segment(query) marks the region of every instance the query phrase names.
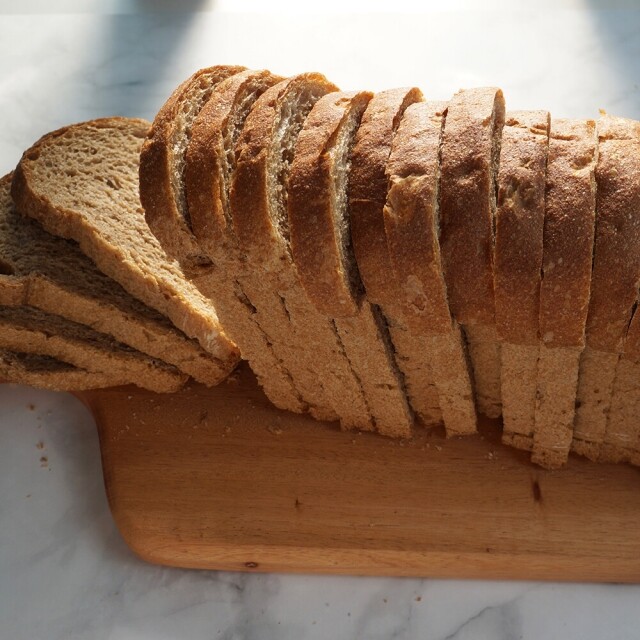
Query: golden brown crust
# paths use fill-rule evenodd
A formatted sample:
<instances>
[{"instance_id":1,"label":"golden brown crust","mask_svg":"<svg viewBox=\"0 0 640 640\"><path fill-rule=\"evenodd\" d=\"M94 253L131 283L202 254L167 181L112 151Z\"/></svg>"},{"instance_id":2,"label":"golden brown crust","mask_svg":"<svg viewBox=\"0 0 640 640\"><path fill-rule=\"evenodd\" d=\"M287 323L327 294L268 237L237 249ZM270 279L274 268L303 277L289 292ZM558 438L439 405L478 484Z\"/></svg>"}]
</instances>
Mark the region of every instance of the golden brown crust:
<instances>
[{"instance_id":1,"label":"golden brown crust","mask_svg":"<svg viewBox=\"0 0 640 640\"><path fill-rule=\"evenodd\" d=\"M451 332L452 322L443 274L438 234L438 208L439 148L446 103L432 102L419 102L408 107L393 141L393 147L386 170L390 185L384 212L384 224L392 266L397 277L395 301L404 312L408 327L425 335L436 335Z\"/></svg>"},{"instance_id":2,"label":"golden brown crust","mask_svg":"<svg viewBox=\"0 0 640 640\"><path fill-rule=\"evenodd\" d=\"M595 121L553 120L551 124L547 173L545 219L544 227L542 280L540 292L540 333L542 342L548 347L584 347L585 326L590 292L595 222L595 169L597 146Z\"/></svg>"},{"instance_id":3,"label":"golden brown crust","mask_svg":"<svg viewBox=\"0 0 640 640\"><path fill-rule=\"evenodd\" d=\"M593 349L620 353L638 294L640 275L640 122L603 115L597 123L599 144L596 171L596 202L597 218L590 300L586 331L587 344ZM631 355L640 355L637 338L632 335L624 351Z\"/></svg>"},{"instance_id":4,"label":"golden brown crust","mask_svg":"<svg viewBox=\"0 0 640 640\"><path fill-rule=\"evenodd\" d=\"M208 85L210 90L225 79L244 70L244 67L222 65L199 70L178 87L161 108L155 118L141 152L140 161L140 197L147 221L154 234L158 237L168 253L179 261L185 270L196 275L210 268L210 260L204 253L193 235L188 217L177 207L184 194L177 193L172 177L176 160L174 146L176 137L180 132L176 131L178 114L191 99L191 94L195 89Z\"/></svg>"},{"instance_id":5,"label":"golden brown crust","mask_svg":"<svg viewBox=\"0 0 640 640\"><path fill-rule=\"evenodd\" d=\"M200 245L214 262L230 241L233 231L229 228L225 210L226 190L225 182L230 176L225 177L221 161L227 155L225 136L230 120L252 92L257 95L283 79L267 71L252 71L248 70L233 75L219 84L201 110L193 125L190 142L187 150L184 177L188 209L193 233Z\"/></svg>"},{"instance_id":6,"label":"golden brown crust","mask_svg":"<svg viewBox=\"0 0 640 640\"><path fill-rule=\"evenodd\" d=\"M459 323L493 325L495 321L493 278L493 228L495 208L494 171L504 117L504 100L501 90L494 88L479 88L457 92L449 102L442 146L440 202L441 230L441 245L450 306L453 315Z\"/></svg>"},{"instance_id":7,"label":"golden brown crust","mask_svg":"<svg viewBox=\"0 0 640 640\"><path fill-rule=\"evenodd\" d=\"M388 179L385 171L391 148L393 137L408 106L423 99L421 91L416 88L402 88L380 92L373 97L364 113L355 141L351 159L348 194L352 242L360 274L365 287L368 300L372 303L383 304L385 300L394 298L396 287L385 234L383 211L387 199Z\"/></svg>"},{"instance_id":8,"label":"golden brown crust","mask_svg":"<svg viewBox=\"0 0 640 640\"><path fill-rule=\"evenodd\" d=\"M270 88L259 98L246 121L243 130L236 146L236 167L231 188L230 197L233 223L240 245L251 257L259 262L269 261L281 252L276 248L278 243L277 234L269 212L268 174L275 131L280 119L278 114L283 101L300 90L310 90L320 96L339 89L319 73L305 73L285 80ZM265 147L265 141L269 141L269 148Z\"/></svg>"},{"instance_id":9,"label":"golden brown crust","mask_svg":"<svg viewBox=\"0 0 640 640\"><path fill-rule=\"evenodd\" d=\"M288 187L288 207L291 247L297 270L307 294L318 310L332 317L341 317L355 315L358 309L358 301L354 291L352 265L344 265L340 247L343 241L338 236L334 220L335 198L333 191L334 172L332 151L340 131L353 112L358 120L371 98L371 92L334 92L320 99L314 106L298 139Z\"/></svg>"},{"instance_id":10,"label":"golden brown crust","mask_svg":"<svg viewBox=\"0 0 640 640\"><path fill-rule=\"evenodd\" d=\"M545 198L545 182L549 129L549 113L544 111L507 112L502 136L497 197L494 278L495 289L496 323L499 337L512 344L527 345L537 345L539 338L539 294L543 253L543 241Z\"/></svg>"}]
</instances>

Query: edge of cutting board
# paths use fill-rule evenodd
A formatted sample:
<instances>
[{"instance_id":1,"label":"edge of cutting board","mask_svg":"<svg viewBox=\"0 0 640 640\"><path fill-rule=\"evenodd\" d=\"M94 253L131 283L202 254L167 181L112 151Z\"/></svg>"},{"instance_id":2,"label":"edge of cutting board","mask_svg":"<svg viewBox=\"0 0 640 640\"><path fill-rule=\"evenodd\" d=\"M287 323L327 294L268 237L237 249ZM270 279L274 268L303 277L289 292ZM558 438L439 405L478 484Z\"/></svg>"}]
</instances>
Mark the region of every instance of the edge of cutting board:
<instances>
[{"instance_id":1,"label":"edge of cutting board","mask_svg":"<svg viewBox=\"0 0 640 640\"><path fill-rule=\"evenodd\" d=\"M527 454L499 445L499 424L484 420L478 436L446 441L439 431L422 431L410 442L395 441L373 435L339 431L339 427L277 410L268 403L247 367L243 367L226 382L211 389L192 383L176 394L160 395L130 387L76 393L93 413L99 430L105 486L114 519L126 542L142 559L153 563L182 567L225 570L407 576L631 582L640 582L640 473L627 465L599 465L573 457L566 469L545 472L529 463Z\"/></svg>"}]
</instances>

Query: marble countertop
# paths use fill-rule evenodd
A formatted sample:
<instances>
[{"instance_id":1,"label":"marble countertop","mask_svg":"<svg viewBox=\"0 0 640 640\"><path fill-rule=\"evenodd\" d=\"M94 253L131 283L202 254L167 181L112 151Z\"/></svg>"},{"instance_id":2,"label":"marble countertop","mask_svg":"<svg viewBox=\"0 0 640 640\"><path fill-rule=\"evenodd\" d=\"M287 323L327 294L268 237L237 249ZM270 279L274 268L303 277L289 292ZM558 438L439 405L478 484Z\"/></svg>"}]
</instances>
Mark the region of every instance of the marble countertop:
<instances>
[{"instance_id":1,"label":"marble countertop","mask_svg":"<svg viewBox=\"0 0 640 640\"><path fill-rule=\"evenodd\" d=\"M548 108L555 117L596 117L600 107L618 115L640 118L640 14L634 1L572 0L533 3L489 1L482 12L469 0L456 0L444 11L431 4L396 0L391 15L382 1L363 2L330 0L309 8L280 1L234 0L162 0L60 1L25 0L0 9L0 172L12 170L22 151L44 132L71 122L114 114L152 118L173 87L197 68L221 62L268 68L283 74L318 69L342 87L375 89L412 84L420 86L429 98L445 99L459 87L490 84L503 87L509 109ZM103 489L96 429L87 410L73 397L4 384L0 388L0 638L11 640L104 639L116 640L213 639L239 640L386 639L620 639L640 636L639 586L253 575L167 569L143 564L127 549L112 522Z\"/></svg>"}]
</instances>

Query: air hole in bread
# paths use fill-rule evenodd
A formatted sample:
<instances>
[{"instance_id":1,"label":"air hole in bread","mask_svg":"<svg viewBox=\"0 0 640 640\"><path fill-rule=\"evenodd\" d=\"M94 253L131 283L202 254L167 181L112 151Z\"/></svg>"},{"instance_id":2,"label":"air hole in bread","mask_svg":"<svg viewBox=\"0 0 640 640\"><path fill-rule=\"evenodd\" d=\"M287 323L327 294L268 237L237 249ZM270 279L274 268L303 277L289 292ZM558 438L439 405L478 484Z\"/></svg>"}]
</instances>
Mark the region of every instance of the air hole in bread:
<instances>
[{"instance_id":1,"label":"air hole in bread","mask_svg":"<svg viewBox=\"0 0 640 640\"><path fill-rule=\"evenodd\" d=\"M15 271L12 265L0 259L0 275L4 275L9 276L15 275Z\"/></svg>"}]
</instances>

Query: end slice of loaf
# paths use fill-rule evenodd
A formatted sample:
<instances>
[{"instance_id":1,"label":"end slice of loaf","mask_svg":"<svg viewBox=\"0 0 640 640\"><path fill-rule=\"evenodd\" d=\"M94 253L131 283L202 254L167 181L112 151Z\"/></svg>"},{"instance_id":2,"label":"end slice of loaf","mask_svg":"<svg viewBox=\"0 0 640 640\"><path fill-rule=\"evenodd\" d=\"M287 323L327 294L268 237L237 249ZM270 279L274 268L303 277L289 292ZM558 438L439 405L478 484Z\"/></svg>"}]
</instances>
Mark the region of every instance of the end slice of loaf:
<instances>
[{"instance_id":1,"label":"end slice of loaf","mask_svg":"<svg viewBox=\"0 0 640 640\"><path fill-rule=\"evenodd\" d=\"M15 172L12 184L12 196L20 212L39 221L44 228L55 235L75 240L85 254L89 256L103 273L115 280L134 297L166 316L188 336L194 338L230 372L239 359L238 349L227 337L218 321L214 308L185 277L177 263L169 258L149 229L140 205L138 186L138 167L140 150L150 125L144 119L108 118L69 126L47 135L25 152Z\"/></svg>"},{"instance_id":2,"label":"end slice of loaf","mask_svg":"<svg viewBox=\"0 0 640 640\"><path fill-rule=\"evenodd\" d=\"M126 384L116 375L109 373L87 371L67 363L48 356L0 350L0 381L8 383L21 384L43 389L58 391L78 391L104 388Z\"/></svg>"},{"instance_id":3,"label":"end slice of loaf","mask_svg":"<svg viewBox=\"0 0 640 640\"><path fill-rule=\"evenodd\" d=\"M232 219L241 247L253 267L263 271L245 279L244 286L263 312L261 321L280 348L286 346L294 351L290 359L298 362L296 369L291 371L294 382L306 397L315 389L321 390L324 397L323 409L333 409L345 428L371 429L371 420L359 382L355 375L333 322L314 308L307 298L293 263L290 249L287 206L289 174L297 141L309 112L321 97L338 89L319 74L303 74L277 84L258 99L246 121L236 147L237 162L230 197ZM318 400L323 397L316 393Z\"/></svg>"},{"instance_id":4,"label":"end slice of loaf","mask_svg":"<svg viewBox=\"0 0 640 640\"><path fill-rule=\"evenodd\" d=\"M288 214L292 251L296 267L308 296L315 308L333 322L351 367L363 392L366 408L379 432L391 436L409 435L411 419L384 323L379 313L361 294L362 288L350 241L347 193L350 154L361 118L371 98L369 92L331 93L317 101L306 120L297 142L288 185Z\"/></svg>"},{"instance_id":5,"label":"end slice of loaf","mask_svg":"<svg viewBox=\"0 0 640 640\"><path fill-rule=\"evenodd\" d=\"M616 372L619 357L623 352L626 334L637 302L640 277L640 146L640 123L603 114L598 122L598 157L596 167L596 205L597 217L590 299L586 327L586 346L581 358L572 449L590 458L622 459L634 445L634 426L639 420L629 418L623 407L632 408L636 403L628 401L631 391L624 381L634 366L632 340L630 340L625 362L620 365L619 377ZM613 399L615 383L625 400Z\"/></svg>"},{"instance_id":6,"label":"end slice of loaf","mask_svg":"<svg viewBox=\"0 0 640 640\"><path fill-rule=\"evenodd\" d=\"M420 102L407 107L394 138L386 170L390 185L384 210L384 223L392 265L397 278L397 287L393 301L386 304L385 309L391 306L404 317L406 328L416 348L422 343L418 353L414 357L427 360L431 369L447 434L456 435L475 433L477 420L466 353L460 329L450 314L443 272L439 240L439 211L438 207L441 134L445 119L446 103Z\"/></svg>"},{"instance_id":7,"label":"end slice of loaf","mask_svg":"<svg viewBox=\"0 0 640 640\"><path fill-rule=\"evenodd\" d=\"M286 366L276 357L270 339L258 322L256 307L247 296L236 276L243 268L232 233L216 237L215 242L206 242L204 232L200 233L205 222L216 220L219 208L228 208L226 203L230 177L224 173L223 167L234 162L233 147L246 115L256 97L280 79L267 72L239 72L222 79L216 68L196 73L173 94L159 113L141 152L140 184L141 194L146 210L145 214L162 244L192 276L194 283L206 299L213 301L223 324L251 366L267 396L278 408L298 412L304 411L307 406L294 386Z\"/></svg>"},{"instance_id":8,"label":"end slice of loaf","mask_svg":"<svg viewBox=\"0 0 640 640\"><path fill-rule=\"evenodd\" d=\"M244 70L244 67L220 65L199 70L181 84L163 105L157 114L143 146L140 158L140 196L147 223L169 255L178 260L187 275L197 275L211 268L210 260L191 233L190 219L183 182L187 150L195 120L216 87L224 80Z\"/></svg>"},{"instance_id":9,"label":"end slice of loaf","mask_svg":"<svg viewBox=\"0 0 640 640\"><path fill-rule=\"evenodd\" d=\"M100 272L91 260L82 253L76 243L49 234L36 222L20 215L12 204L10 193L11 174L0 179L0 261L3 265L0 277L0 305L28 305L90 327L99 332L111 335L117 340L153 357L174 365L200 382L209 385L217 384L228 375L228 364L222 363L208 353L195 340L190 339L172 325L167 318L133 298L117 283Z\"/></svg>"},{"instance_id":10,"label":"end slice of loaf","mask_svg":"<svg viewBox=\"0 0 640 640\"><path fill-rule=\"evenodd\" d=\"M595 222L595 169L597 149L595 121L552 120L550 130L543 247L543 264L540 294L540 330L541 342L538 369L538 387L532 460L545 467L556 468L566 463L572 439L580 355L584 347L585 328L590 292Z\"/></svg>"},{"instance_id":11,"label":"end slice of loaf","mask_svg":"<svg viewBox=\"0 0 640 640\"><path fill-rule=\"evenodd\" d=\"M479 411L492 418L501 414L500 373L500 352L495 323L495 310L493 277L494 225L496 205L495 186L499 160L501 136L505 112L504 100L501 90L494 88L480 88L460 91L449 101L442 146L440 201L441 241L444 269L452 314L464 328L472 364L477 405Z\"/></svg>"},{"instance_id":12,"label":"end slice of loaf","mask_svg":"<svg viewBox=\"0 0 640 640\"><path fill-rule=\"evenodd\" d=\"M416 88L401 88L377 93L367 107L356 135L351 160L349 180L349 207L351 232L355 255L368 300L378 306L387 326L397 366L402 374L410 405L425 424L438 424L442 419L437 390L423 341L408 330L399 298L399 286L393 270L384 225L384 211L389 185L389 177L386 172L393 139L406 109L411 105L422 100L422 93Z\"/></svg>"},{"instance_id":13,"label":"end slice of loaf","mask_svg":"<svg viewBox=\"0 0 640 640\"><path fill-rule=\"evenodd\" d=\"M119 343L110 337L58 316L29 307L0 307L0 349L16 352L50 356L91 372L104 373L117 377L125 383L133 384L160 393L177 391L184 383L188 377L171 366L140 353Z\"/></svg>"},{"instance_id":14,"label":"end slice of loaf","mask_svg":"<svg viewBox=\"0 0 640 640\"><path fill-rule=\"evenodd\" d=\"M546 168L549 142L549 113L544 111L507 112L502 135L498 176L494 261L495 306L497 331L501 344L501 384L503 427L503 443L530 451L533 444L537 382L537 366L539 350L539 305L543 246Z\"/></svg>"}]
</instances>

